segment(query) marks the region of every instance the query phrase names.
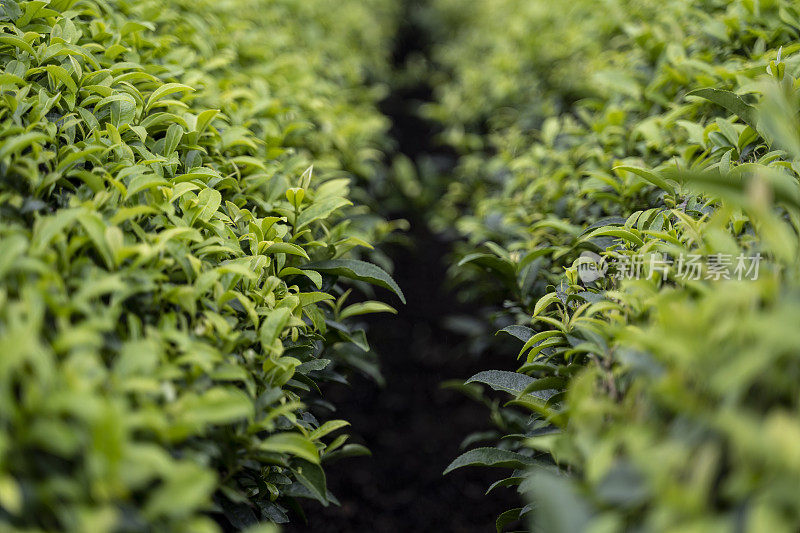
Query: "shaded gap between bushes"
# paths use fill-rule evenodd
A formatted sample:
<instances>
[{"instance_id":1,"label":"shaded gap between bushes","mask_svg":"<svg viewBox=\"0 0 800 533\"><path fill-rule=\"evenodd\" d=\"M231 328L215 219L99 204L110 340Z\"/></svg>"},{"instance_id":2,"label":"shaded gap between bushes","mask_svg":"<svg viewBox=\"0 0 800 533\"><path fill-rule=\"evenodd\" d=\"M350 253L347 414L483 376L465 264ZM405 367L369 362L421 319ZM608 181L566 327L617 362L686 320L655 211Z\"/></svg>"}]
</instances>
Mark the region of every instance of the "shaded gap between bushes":
<instances>
[{"instance_id":1,"label":"shaded gap between bushes","mask_svg":"<svg viewBox=\"0 0 800 533\"><path fill-rule=\"evenodd\" d=\"M399 315L375 315L368 318L370 344L380 356L381 369L387 383L382 388L367 378L355 376L349 386L332 385L324 395L338 407L336 417L351 421L354 440L370 447L373 456L345 460L326 466L329 488L342 505L324 508L313 502L306 503L308 525L297 519L285 530L318 532L377 531L384 533L415 531L481 532L494 530L495 517L506 509L517 506L516 494L505 488L484 497L487 487L499 477L494 469L472 468L458 470L443 478L442 471L460 452L459 443L472 432L490 429L487 408L456 392L440 389L441 382L455 378L463 379L494 364L488 354L478 359L467 353L465 340L443 326L447 315L469 315L471 310L458 301L455 294L445 286L447 257L453 243L429 230L424 210L408 205L396 211L380 213L390 219L404 218L409 221L411 247L391 245L384 249L395 265L394 277L405 293L408 304L398 308ZM419 103L433 100L432 87L424 81L411 84L395 83L380 109L393 123L391 131L398 152L415 162L425 158L436 160L444 172L453 171L456 155L436 143L437 125L421 119L417 111ZM413 1L405 2L405 12L396 35L393 61L399 81L408 59L415 55L430 57L430 38L415 20L421 5ZM386 166L390 168L392 154L388 154Z\"/></svg>"}]
</instances>

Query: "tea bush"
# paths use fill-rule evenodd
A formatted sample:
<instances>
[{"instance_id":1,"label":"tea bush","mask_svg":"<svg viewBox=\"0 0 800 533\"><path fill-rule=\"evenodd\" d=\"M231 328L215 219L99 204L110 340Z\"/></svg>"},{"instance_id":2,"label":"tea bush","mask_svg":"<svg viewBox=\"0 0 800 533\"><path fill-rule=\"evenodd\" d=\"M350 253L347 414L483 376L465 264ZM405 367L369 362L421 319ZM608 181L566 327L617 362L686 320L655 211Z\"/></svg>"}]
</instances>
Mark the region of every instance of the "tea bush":
<instances>
[{"instance_id":1,"label":"tea bush","mask_svg":"<svg viewBox=\"0 0 800 533\"><path fill-rule=\"evenodd\" d=\"M532 503L499 515L498 532L522 517L536 531L795 531L800 523L800 505L795 495L800 476L796 442L800 425L798 398L798 264L800 140L797 43L800 19L796 3L780 1L571 2L555 11L547 2L476 2L474 11L459 9L457 2L434 1L435 26L455 38L436 47L437 101L425 113L447 127L444 139L461 152L459 171L432 222L440 227L456 225L466 243L453 270L469 298L496 301L503 331L522 342L517 368L481 372L459 387L488 403L500 440L495 447L475 447L456 459L446 471L474 464L511 468L513 473L490 488L516 486ZM482 394L485 385L511 397L503 405ZM701 268L687 276L690 258Z\"/></svg>"},{"instance_id":2,"label":"tea bush","mask_svg":"<svg viewBox=\"0 0 800 533\"><path fill-rule=\"evenodd\" d=\"M365 335L352 317L394 309L379 300L347 305L348 286L372 284L404 296L385 270L359 259L356 248L367 249L393 228L353 201L364 197L380 151L386 144L387 121L376 110L381 93L367 79L384 68L395 8L383 0L299 3L280 0L143 0L3 0L0 4L0 250L0 529L24 531L236 531L261 522L285 522L300 497L331 503L322 466L329 460L367 452L340 432L348 423L331 417L334 408L319 396L322 383L343 380L353 368L376 373Z\"/></svg>"}]
</instances>

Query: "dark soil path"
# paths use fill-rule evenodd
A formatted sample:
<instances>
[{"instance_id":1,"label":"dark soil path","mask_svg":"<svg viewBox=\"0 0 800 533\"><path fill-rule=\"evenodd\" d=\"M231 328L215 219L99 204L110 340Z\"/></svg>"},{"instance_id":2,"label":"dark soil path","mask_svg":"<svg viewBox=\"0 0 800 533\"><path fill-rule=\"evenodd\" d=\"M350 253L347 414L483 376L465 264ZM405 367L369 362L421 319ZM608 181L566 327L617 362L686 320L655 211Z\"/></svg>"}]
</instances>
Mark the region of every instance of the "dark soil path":
<instances>
[{"instance_id":1,"label":"dark soil path","mask_svg":"<svg viewBox=\"0 0 800 533\"><path fill-rule=\"evenodd\" d=\"M479 360L467 354L461 338L445 329L441 321L449 315L469 313L444 286L449 243L428 231L424 214L408 208L403 212L381 213L389 218L405 218L410 220L412 248L396 247L385 250L395 263L394 277L404 291L408 302L396 316L376 316L369 320L369 338L374 349L380 354L382 371L387 381L384 389L365 378L356 378L351 387L335 386L326 391L326 398L339 407L337 417L351 421L353 435L370 448L374 456L344 460L327 467L330 491L341 501L341 506L322 509L308 502L309 525L294 522L288 531L337 532L362 531L379 533L430 531L455 532L493 532L496 515L516 505L516 495L505 488L484 497L485 489L500 476L490 469L460 469L443 478L442 471L461 451L458 444L471 432L490 429L486 408L458 393L439 388L445 379L466 378L480 370L504 365L487 354ZM454 161L451 155L434 143L435 127L421 120L415 112L419 102L431 99L431 89L423 84L411 87L395 87L383 105L383 110L394 122L393 132L399 151L414 161L423 156ZM401 27L396 42L395 64L401 69L410 53L427 54L428 43L410 15Z\"/></svg>"},{"instance_id":2,"label":"dark soil path","mask_svg":"<svg viewBox=\"0 0 800 533\"><path fill-rule=\"evenodd\" d=\"M308 502L310 522L307 527L296 524L288 531L339 532L491 532L498 513L515 506L515 494L504 488L484 497L486 487L499 478L499 472L480 468L460 469L443 478L442 471L458 454L460 441L471 432L489 428L487 413L483 406L455 392L441 389L441 382L455 377L464 378L492 365L485 359L478 361L459 353L460 339L442 328L440 319L457 307L452 296L441 288L444 271L441 254L447 245L424 231L422 224L414 224L416 249L393 255L397 263L396 278L405 292L408 303L397 316L373 321L369 333L373 347L380 355L386 385L383 389L366 379L358 379L349 387L341 387L327 392L326 397L339 407L338 416L352 422L352 430L371 450L374 456L344 460L327 467L330 491L341 501L341 507L317 508L314 503Z\"/></svg>"}]
</instances>

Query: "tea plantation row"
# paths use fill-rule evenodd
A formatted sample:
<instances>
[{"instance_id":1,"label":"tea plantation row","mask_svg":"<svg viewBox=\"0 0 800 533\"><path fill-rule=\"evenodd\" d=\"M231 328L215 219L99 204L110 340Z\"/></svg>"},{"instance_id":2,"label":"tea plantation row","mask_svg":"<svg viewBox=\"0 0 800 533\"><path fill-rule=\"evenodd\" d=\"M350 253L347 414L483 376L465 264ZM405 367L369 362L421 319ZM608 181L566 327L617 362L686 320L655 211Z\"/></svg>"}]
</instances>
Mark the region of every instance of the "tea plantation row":
<instances>
[{"instance_id":1,"label":"tea plantation row","mask_svg":"<svg viewBox=\"0 0 800 533\"><path fill-rule=\"evenodd\" d=\"M550 1L474 1L470 10L451 0L434 0L430 11L431 31L441 36L434 51L436 101L424 111L445 128L442 139L460 153L458 169L431 220L437 228L457 227L463 239L453 271L466 296L479 305L494 301L494 328L519 339L518 363L476 374L460 388L485 400L499 438L463 453L446 470L472 465L503 467L510 474L490 488L516 487L528 503L498 516L497 531L521 519L536 531L796 531L800 520L800 410L798 388L800 373L800 290L798 246L800 242L800 81L800 10L792 1L574 1L555 9Z\"/></svg>"},{"instance_id":2,"label":"tea plantation row","mask_svg":"<svg viewBox=\"0 0 800 533\"><path fill-rule=\"evenodd\" d=\"M375 108L381 95L365 84L366 72L384 69L394 9L388 2L306 2L250 0L35 0L0 3L0 345L0 529L24 531L221 531L286 521L290 510L302 516L298 498L331 502L322 465L341 457L368 453L363 447L346 443L345 425L318 393L321 383L343 380L354 367L374 371L374 361L363 331L354 327L352 316L393 310L381 301L347 304L349 279L384 287L404 297L385 271L356 257L393 228L352 202L351 177L365 186L387 141L387 121Z\"/></svg>"}]
</instances>

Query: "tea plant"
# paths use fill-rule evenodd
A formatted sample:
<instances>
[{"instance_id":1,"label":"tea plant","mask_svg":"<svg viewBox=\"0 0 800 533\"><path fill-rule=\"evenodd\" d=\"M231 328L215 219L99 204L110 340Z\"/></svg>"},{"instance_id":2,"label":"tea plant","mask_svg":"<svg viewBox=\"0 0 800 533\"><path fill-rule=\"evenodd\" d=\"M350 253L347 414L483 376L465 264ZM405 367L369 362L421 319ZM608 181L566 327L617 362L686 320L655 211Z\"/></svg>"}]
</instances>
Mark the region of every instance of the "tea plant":
<instances>
[{"instance_id":1,"label":"tea plant","mask_svg":"<svg viewBox=\"0 0 800 533\"><path fill-rule=\"evenodd\" d=\"M797 317L798 172L797 71L798 10L791 2L628 2L576 3L555 12L544 2L479 3L474 13L459 10L444 0L437 2L440 28L455 28L456 40L437 49L441 70L438 102L426 112L450 127L445 138L462 152L460 171L433 222L441 226L456 224L469 244L453 269L457 279L471 281L464 293L474 298L503 299L503 332L521 340L521 367L479 373L461 387L478 396L483 385L512 396L504 406L486 399L502 440L497 447L474 448L455 460L446 471L472 464L513 468L512 475L491 487L517 486L533 503L500 515L498 531L522 517L540 531L717 530L794 531L800 523L800 508L788 489L799 481L791 443L798 420L796 373L797 340L788 330ZM762 257L757 280L724 279L712 260L703 264L697 279L680 274L680 259ZM613 267L602 277L584 278L586 253ZM622 268L644 258L636 277Z\"/></svg>"},{"instance_id":2,"label":"tea plant","mask_svg":"<svg viewBox=\"0 0 800 533\"><path fill-rule=\"evenodd\" d=\"M366 71L382 67L393 10L389 4L350 2L334 16L331 2L309 3L251 0L195 1L3 0L0 4L0 250L0 523L5 531L214 531L288 520L290 508L301 515L298 497L336 503L326 487L324 463L368 451L347 443L346 422L329 416L334 407L319 397L322 383L344 380L353 365L375 372L365 335L351 317L394 309L377 300L348 305L349 284L383 286L403 301L402 292L385 271L354 254L392 228L352 202L351 175L365 188L385 136L386 121L375 109L379 94L365 84ZM348 11L345 29L331 22Z\"/></svg>"}]
</instances>

